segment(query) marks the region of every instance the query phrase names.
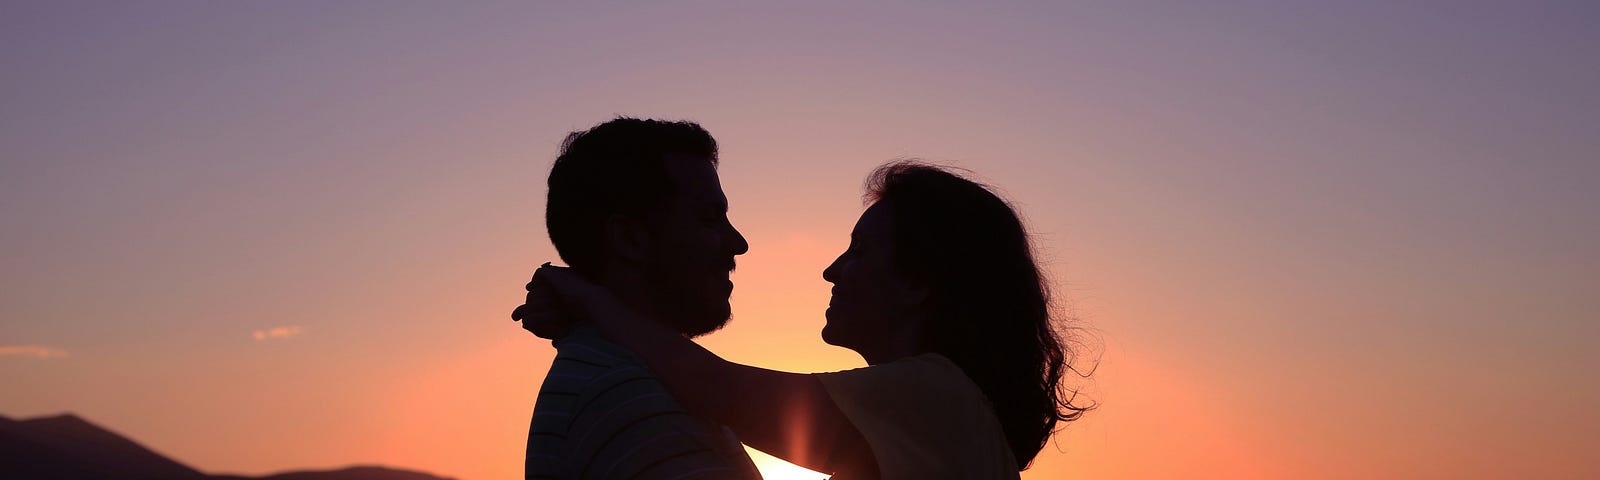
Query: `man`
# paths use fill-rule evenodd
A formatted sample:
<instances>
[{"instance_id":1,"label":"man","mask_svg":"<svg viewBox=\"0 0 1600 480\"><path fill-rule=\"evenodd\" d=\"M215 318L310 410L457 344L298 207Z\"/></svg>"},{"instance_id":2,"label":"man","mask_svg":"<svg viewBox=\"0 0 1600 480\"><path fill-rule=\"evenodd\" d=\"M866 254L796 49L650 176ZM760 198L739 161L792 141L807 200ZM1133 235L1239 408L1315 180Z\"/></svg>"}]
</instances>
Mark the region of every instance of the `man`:
<instances>
[{"instance_id":1,"label":"man","mask_svg":"<svg viewBox=\"0 0 1600 480\"><path fill-rule=\"evenodd\" d=\"M647 313L688 338L720 329L730 318L731 273L735 257L748 251L748 243L727 219L727 201L716 174L717 150L713 137L696 123L623 118L568 136L550 173L546 220L550 238L561 258L574 270L613 292L633 309ZM671 479L684 478L760 478L744 450L724 427L686 414L640 360L581 324L563 333L537 332L554 339L558 353L538 394L527 445L525 478L607 478ZM519 321L529 307L525 305L512 314Z\"/></svg>"}]
</instances>

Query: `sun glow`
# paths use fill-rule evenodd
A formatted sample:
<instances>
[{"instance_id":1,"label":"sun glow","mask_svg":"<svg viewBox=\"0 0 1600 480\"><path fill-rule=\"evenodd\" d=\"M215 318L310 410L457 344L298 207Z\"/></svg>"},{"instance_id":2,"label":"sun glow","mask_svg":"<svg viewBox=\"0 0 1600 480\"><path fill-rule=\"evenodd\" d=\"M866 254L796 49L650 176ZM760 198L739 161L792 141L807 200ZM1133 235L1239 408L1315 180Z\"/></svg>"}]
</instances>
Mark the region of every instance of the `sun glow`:
<instances>
[{"instance_id":1,"label":"sun glow","mask_svg":"<svg viewBox=\"0 0 1600 480\"><path fill-rule=\"evenodd\" d=\"M746 446L747 452L765 480L814 480L825 479L829 476L806 469Z\"/></svg>"}]
</instances>

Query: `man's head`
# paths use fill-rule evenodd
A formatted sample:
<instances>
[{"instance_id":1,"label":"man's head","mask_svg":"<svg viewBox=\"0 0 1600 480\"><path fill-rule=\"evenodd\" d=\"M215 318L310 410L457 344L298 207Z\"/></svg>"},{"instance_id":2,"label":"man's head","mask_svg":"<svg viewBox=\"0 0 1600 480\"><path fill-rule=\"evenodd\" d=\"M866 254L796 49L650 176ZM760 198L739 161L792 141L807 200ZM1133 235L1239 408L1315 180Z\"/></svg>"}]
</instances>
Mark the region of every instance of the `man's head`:
<instances>
[{"instance_id":1,"label":"man's head","mask_svg":"<svg viewBox=\"0 0 1600 480\"><path fill-rule=\"evenodd\" d=\"M748 243L727 219L727 202L716 173L718 147L708 132L692 122L639 119L622 117L568 136L550 173L546 217L547 229L560 257L576 271L613 289L634 289L614 292L651 313L684 334L694 336L714 331L729 320L730 273L734 267L734 257L748 251Z\"/></svg>"}]
</instances>

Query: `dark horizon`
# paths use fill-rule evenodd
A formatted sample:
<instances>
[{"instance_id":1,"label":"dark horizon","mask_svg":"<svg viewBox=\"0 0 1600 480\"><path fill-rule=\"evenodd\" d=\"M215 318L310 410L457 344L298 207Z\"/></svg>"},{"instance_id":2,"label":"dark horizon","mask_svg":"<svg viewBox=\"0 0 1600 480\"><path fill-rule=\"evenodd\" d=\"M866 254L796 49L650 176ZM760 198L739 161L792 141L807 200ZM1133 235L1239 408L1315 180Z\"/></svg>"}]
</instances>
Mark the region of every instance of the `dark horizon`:
<instances>
[{"instance_id":1,"label":"dark horizon","mask_svg":"<svg viewBox=\"0 0 1600 480\"><path fill-rule=\"evenodd\" d=\"M63 480L383 480L455 480L418 471L374 465L355 464L325 469L300 468L253 476L224 473L204 473L141 444L132 438L91 422L73 413L65 413L21 419L0 416L0 477Z\"/></svg>"}]
</instances>

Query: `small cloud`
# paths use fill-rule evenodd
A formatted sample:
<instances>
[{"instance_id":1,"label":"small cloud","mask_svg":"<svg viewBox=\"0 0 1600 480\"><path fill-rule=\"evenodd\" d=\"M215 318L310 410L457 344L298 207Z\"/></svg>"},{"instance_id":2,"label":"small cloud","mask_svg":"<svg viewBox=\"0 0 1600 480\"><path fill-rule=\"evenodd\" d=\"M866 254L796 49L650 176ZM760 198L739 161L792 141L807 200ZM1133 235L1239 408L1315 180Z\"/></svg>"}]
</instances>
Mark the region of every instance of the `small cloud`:
<instances>
[{"instance_id":1,"label":"small cloud","mask_svg":"<svg viewBox=\"0 0 1600 480\"><path fill-rule=\"evenodd\" d=\"M254 339L258 340L263 340L279 338L287 338L299 335L302 331L301 326L284 326L282 327L275 327L263 330L254 330L253 335Z\"/></svg>"},{"instance_id":2,"label":"small cloud","mask_svg":"<svg viewBox=\"0 0 1600 480\"><path fill-rule=\"evenodd\" d=\"M36 345L0 345L0 356L30 356L41 359L66 357L68 355L66 351L59 349Z\"/></svg>"}]
</instances>

